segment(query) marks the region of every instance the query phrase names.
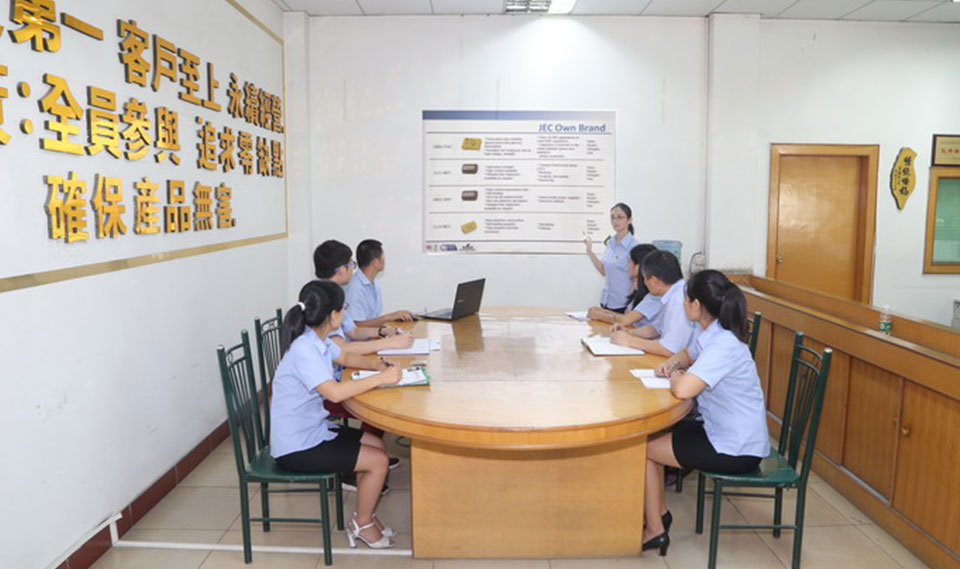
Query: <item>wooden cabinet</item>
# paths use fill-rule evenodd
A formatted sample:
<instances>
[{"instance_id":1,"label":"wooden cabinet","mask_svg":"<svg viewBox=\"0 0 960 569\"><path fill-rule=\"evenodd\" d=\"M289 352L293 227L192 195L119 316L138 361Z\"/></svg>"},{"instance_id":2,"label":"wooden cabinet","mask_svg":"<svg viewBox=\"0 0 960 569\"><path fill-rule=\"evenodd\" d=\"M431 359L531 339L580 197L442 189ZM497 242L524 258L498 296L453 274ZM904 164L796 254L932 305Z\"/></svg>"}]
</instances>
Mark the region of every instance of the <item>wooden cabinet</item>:
<instances>
[{"instance_id":1,"label":"wooden cabinet","mask_svg":"<svg viewBox=\"0 0 960 569\"><path fill-rule=\"evenodd\" d=\"M885 497L891 498L894 462L900 402L901 379L877 367L854 358L850 363L849 392L846 421L845 451L842 464Z\"/></svg>"},{"instance_id":2,"label":"wooden cabinet","mask_svg":"<svg viewBox=\"0 0 960 569\"><path fill-rule=\"evenodd\" d=\"M851 360L850 356L842 352L835 351L831 362L816 444L816 449L838 463L843 463L844 442L846 431L846 419ZM822 353L827 346L817 340L809 339L806 345Z\"/></svg>"}]
</instances>

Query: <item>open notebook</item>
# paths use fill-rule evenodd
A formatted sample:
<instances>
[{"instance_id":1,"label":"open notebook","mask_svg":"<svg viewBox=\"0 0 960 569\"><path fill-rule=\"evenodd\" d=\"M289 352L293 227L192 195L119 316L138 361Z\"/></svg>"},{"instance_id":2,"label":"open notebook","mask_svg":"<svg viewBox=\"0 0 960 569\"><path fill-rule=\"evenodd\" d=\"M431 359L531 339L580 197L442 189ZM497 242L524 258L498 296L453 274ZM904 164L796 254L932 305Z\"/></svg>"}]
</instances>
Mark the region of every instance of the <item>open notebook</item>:
<instances>
[{"instance_id":1,"label":"open notebook","mask_svg":"<svg viewBox=\"0 0 960 569\"><path fill-rule=\"evenodd\" d=\"M644 355L644 351L638 349L617 345L612 343L609 337L591 336L593 337L585 337L581 339L582 344L589 349L592 354L596 356Z\"/></svg>"},{"instance_id":2,"label":"open notebook","mask_svg":"<svg viewBox=\"0 0 960 569\"><path fill-rule=\"evenodd\" d=\"M378 386L383 388L422 385L428 385L430 382L430 376L426 369L421 367L405 368L401 379L397 384ZM353 380L357 380L376 375L380 371L355 371L352 375Z\"/></svg>"}]
</instances>

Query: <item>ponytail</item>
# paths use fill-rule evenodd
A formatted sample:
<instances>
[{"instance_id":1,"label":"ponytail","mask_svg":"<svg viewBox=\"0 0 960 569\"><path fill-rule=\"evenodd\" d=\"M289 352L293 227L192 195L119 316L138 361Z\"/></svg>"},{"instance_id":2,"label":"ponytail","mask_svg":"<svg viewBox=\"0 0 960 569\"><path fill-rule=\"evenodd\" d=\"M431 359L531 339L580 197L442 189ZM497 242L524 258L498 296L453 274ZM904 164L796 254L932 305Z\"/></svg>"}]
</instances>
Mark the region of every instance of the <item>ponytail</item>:
<instances>
[{"instance_id":1,"label":"ponytail","mask_svg":"<svg viewBox=\"0 0 960 569\"><path fill-rule=\"evenodd\" d=\"M744 295L737 285L733 283L721 272L714 270L703 270L694 274L686 284L685 293L688 299L699 301L704 310L717 319L721 327L730 331L742 342L746 342L747 334L746 303Z\"/></svg>"},{"instance_id":2,"label":"ponytail","mask_svg":"<svg viewBox=\"0 0 960 569\"><path fill-rule=\"evenodd\" d=\"M299 294L299 302L288 310L284 318L280 333L281 356L286 353L295 339L302 334L307 326L314 327L320 326L328 320L332 312L341 310L344 302L344 296L343 289L337 284L330 281L315 280L304 285Z\"/></svg>"}]
</instances>

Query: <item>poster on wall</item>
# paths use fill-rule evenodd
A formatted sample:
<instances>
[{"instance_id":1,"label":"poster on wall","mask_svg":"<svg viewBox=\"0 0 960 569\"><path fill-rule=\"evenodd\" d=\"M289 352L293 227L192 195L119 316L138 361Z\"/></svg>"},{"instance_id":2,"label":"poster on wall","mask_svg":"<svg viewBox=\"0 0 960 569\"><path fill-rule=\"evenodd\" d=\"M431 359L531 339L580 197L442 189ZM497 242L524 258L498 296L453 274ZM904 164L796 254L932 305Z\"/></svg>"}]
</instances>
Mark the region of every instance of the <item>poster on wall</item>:
<instances>
[{"instance_id":1,"label":"poster on wall","mask_svg":"<svg viewBox=\"0 0 960 569\"><path fill-rule=\"evenodd\" d=\"M583 253L585 235L600 243L609 232L608 212L615 200L615 111L423 111L424 171L424 251L431 253Z\"/></svg>"}]
</instances>

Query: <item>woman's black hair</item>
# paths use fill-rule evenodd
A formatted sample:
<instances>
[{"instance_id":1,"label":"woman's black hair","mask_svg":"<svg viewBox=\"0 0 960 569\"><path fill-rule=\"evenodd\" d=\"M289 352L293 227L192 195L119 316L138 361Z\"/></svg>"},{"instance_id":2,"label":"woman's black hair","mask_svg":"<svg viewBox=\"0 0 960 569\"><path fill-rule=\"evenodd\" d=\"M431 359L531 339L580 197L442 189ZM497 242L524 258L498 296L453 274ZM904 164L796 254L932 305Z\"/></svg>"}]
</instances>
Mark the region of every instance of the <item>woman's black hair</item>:
<instances>
[{"instance_id":1,"label":"woman's black hair","mask_svg":"<svg viewBox=\"0 0 960 569\"><path fill-rule=\"evenodd\" d=\"M630 207L623 202L619 202L612 207L611 210L612 211L619 208L624 212L628 219L632 217L632 211ZM628 230L631 235L634 234L634 228L631 222L628 226Z\"/></svg>"},{"instance_id":2,"label":"woman's black hair","mask_svg":"<svg viewBox=\"0 0 960 569\"><path fill-rule=\"evenodd\" d=\"M638 266L638 271L646 255L657 250L657 248L651 244L645 243L634 246L630 251L631 261ZM627 305L629 310L632 310L649 292L646 287L642 278L638 276L637 288L627 297Z\"/></svg>"},{"instance_id":3,"label":"woman's black hair","mask_svg":"<svg viewBox=\"0 0 960 569\"><path fill-rule=\"evenodd\" d=\"M739 287L733 283L721 272L707 269L697 272L686 282L685 293L689 301L697 300L708 313L719 321L720 326L732 332L742 342L746 342L747 332L746 302L743 294Z\"/></svg>"},{"instance_id":4,"label":"woman's black hair","mask_svg":"<svg viewBox=\"0 0 960 569\"><path fill-rule=\"evenodd\" d=\"M294 340L304 332L306 326L314 327L322 325L328 319L332 312L342 310L344 302L344 291L339 285L331 281L314 280L303 286L299 294L299 302L289 309L284 318L280 333L281 355L285 354Z\"/></svg>"}]
</instances>

